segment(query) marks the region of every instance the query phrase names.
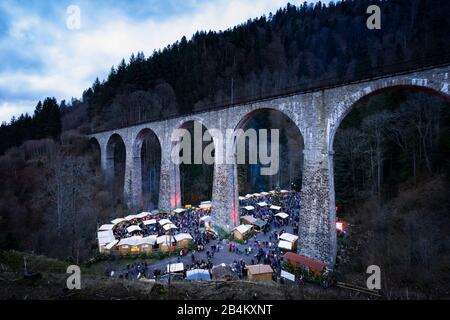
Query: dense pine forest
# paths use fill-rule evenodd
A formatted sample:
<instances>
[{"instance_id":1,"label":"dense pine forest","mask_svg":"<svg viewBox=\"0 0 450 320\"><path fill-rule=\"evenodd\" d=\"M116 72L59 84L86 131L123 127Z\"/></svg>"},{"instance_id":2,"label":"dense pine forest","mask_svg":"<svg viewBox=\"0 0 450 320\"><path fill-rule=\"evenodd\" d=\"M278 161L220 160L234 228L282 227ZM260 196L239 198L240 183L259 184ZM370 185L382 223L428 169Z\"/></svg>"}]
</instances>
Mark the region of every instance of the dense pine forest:
<instances>
[{"instance_id":1,"label":"dense pine forest","mask_svg":"<svg viewBox=\"0 0 450 320\"><path fill-rule=\"evenodd\" d=\"M86 260L96 252L95 232L97 224L122 215L127 209L119 196L105 187L97 153L92 152L86 133L225 106L252 99L366 78L371 76L450 61L450 46L448 40L450 2L446 0L345 0L327 5L317 4L290 5L222 32L202 31L146 56L140 51L113 67L107 79L96 79L91 87L84 91L81 98L58 102L52 97L38 103L33 115L23 114L0 127L0 248L31 251L69 260ZM377 95L355 107L342 124L335 141L335 178L337 202L344 210L338 214L353 225L351 241L343 244L345 252L339 254L338 265L345 274L359 273L369 262L382 261L396 287L413 284L422 287L445 287L445 269L450 258L450 224L448 213L450 166L450 121L448 101L425 93L404 90ZM279 128L283 166L277 176L263 178L257 174L258 166L239 166L239 192L243 194L281 187L301 188L302 138L289 121L279 114L269 112L253 118L247 128ZM213 168L201 165L181 167L183 203L192 203L210 199ZM369 4L379 4L382 12L382 30L367 30L366 10ZM160 161L160 155L152 152L152 144L146 142L148 165L145 169L152 172L147 179L157 185L159 169L151 165ZM143 186L147 201L155 205L158 201L148 184Z\"/></svg>"}]
</instances>

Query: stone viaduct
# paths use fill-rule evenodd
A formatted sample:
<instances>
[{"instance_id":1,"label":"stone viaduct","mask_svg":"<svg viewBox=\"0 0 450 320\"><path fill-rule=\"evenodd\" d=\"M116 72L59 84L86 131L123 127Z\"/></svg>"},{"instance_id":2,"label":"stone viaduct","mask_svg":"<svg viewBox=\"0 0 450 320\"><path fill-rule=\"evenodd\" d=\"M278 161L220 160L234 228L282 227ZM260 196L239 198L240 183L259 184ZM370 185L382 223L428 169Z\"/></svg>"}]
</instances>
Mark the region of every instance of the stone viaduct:
<instances>
[{"instance_id":1,"label":"stone viaduct","mask_svg":"<svg viewBox=\"0 0 450 320\"><path fill-rule=\"evenodd\" d=\"M130 208L139 207L142 196L141 163L141 146L146 133L153 132L158 139L161 147L161 161L159 203L161 209L169 210L181 205L180 178L179 167L171 161L171 150L174 144L171 140L171 135L174 130L191 121L198 121L208 129L217 129L225 135L225 130L242 128L255 112L266 109L272 109L281 112L291 119L299 129L304 139L304 151L302 193L302 202L299 233L299 253L334 266L336 253L335 208L335 199L333 165L333 143L336 132L341 122L359 100L388 88L402 87L406 86L436 94L449 98L449 81L450 65L432 68L360 81L344 85L251 102L219 109L116 129L91 134L90 137L97 140L101 153L101 165L106 175L110 175L114 167L114 150L113 137L122 139L126 149L124 197ZM239 223L239 211L237 176L237 167L235 163L223 164L215 163L214 170L212 201L212 220L214 225L228 232Z\"/></svg>"}]
</instances>

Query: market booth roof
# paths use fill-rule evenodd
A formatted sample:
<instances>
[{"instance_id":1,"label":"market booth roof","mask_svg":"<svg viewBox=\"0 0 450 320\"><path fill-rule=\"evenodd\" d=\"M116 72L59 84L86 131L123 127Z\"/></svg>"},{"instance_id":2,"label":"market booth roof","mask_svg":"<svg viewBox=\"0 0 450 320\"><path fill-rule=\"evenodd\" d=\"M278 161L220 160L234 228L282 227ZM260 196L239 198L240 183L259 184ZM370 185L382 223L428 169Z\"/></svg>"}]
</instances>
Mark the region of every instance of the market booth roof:
<instances>
[{"instance_id":1,"label":"market booth roof","mask_svg":"<svg viewBox=\"0 0 450 320\"><path fill-rule=\"evenodd\" d=\"M279 240L278 246L280 249L291 250L292 250L293 244L293 243L288 241L282 240L280 242Z\"/></svg>"},{"instance_id":2,"label":"market booth roof","mask_svg":"<svg viewBox=\"0 0 450 320\"><path fill-rule=\"evenodd\" d=\"M279 238L280 240L284 240L290 242L296 242L294 241L298 240L298 236L288 233L283 233Z\"/></svg>"},{"instance_id":3,"label":"market booth roof","mask_svg":"<svg viewBox=\"0 0 450 320\"><path fill-rule=\"evenodd\" d=\"M169 220L167 219L161 219L160 221L159 219L159 224L162 226L166 224L173 223Z\"/></svg>"},{"instance_id":4,"label":"market booth roof","mask_svg":"<svg viewBox=\"0 0 450 320\"><path fill-rule=\"evenodd\" d=\"M238 197L239 201L243 201L247 199L246 197L240 196Z\"/></svg>"},{"instance_id":5,"label":"market booth roof","mask_svg":"<svg viewBox=\"0 0 450 320\"><path fill-rule=\"evenodd\" d=\"M166 235L162 235L164 236L157 237L156 241L158 245L159 244L162 244L167 243L167 244L171 242L171 243L175 242L175 238L172 236Z\"/></svg>"},{"instance_id":6,"label":"market booth roof","mask_svg":"<svg viewBox=\"0 0 450 320\"><path fill-rule=\"evenodd\" d=\"M281 207L280 206L272 205L271 204L270 209L273 210L277 211L281 210Z\"/></svg>"},{"instance_id":7,"label":"market booth roof","mask_svg":"<svg viewBox=\"0 0 450 320\"><path fill-rule=\"evenodd\" d=\"M241 218L240 219L244 221L249 224L250 224L254 223L257 219L250 215L244 215L246 216L241 216Z\"/></svg>"},{"instance_id":8,"label":"market booth roof","mask_svg":"<svg viewBox=\"0 0 450 320\"><path fill-rule=\"evenodd\" d=\"M141 228L137 225L133 225L127 228L127 232L131 233L137 231L141 231Z\"/></svg>"},{"instance_id":9,"label":"market booth roof","mask_svg":"<svg viewBox=\"0 0 450 320\"><path fill-rule=\"evenodd\" d=\"M253 206L245 206L244 209L248 211L251 211L255 209Z\"/></svg>"},{"instance_id":10,"label":"market booth roof","mask_svg":"<svg viewBox=\"0 0 450 320\"><path fill-rule=\"evenodd\" d=\"M283 257L288 260L307 267L315 271L321 272L322 271L326 268L326 264L323 263L292 252L286 252Z\"/></svg>"},{"instance_id":11,"label":"market booth roof","mask_svg":"<svg viewBox=\"0 0 450 320\"><path fill-rule=\"evenodd\" d=\"M149 225L158 223L156 221L156 219L149 219L151 220L146 220L142 223L145 225Z\"/></svg>"},{"instance_id":12,"label":"market booth roof","mask_svg":"<svg viewBox=\"0 0 450 320\"><path fill-rule=\"evenodd\" d=\"M173 229L177 229L176 225L175 225L171 223L168 223L163 225L163 229L166 231Z\"/></svg>"},{"instance_id":13,"label":"market booth roof","mask_svg":"<svg viewBox=\"0 0 450 320\"><path fill-rule=\"evenodd\" d=\"M104 245L109 243L115 240L114 234L113 234L112 230L107 230L109 231L101 231L97 233L98 241L100 245Z\"/></svg>"},{"instance_id":14,"label":"market booth roof","mask_svg":"<svg viewBox=\"0 0 450 320\"><path fill-rule=\"evenodd\" d=\"M192 236L188 233L181 233L174 236L174 237L177 242L185 240L193 240Z\"/></svg>"},{"instance_id":15,"label":"market booth roof","mask_svg":"<svg viewBox=\"0 0 450 320\"><path fill-rule=\"evenodd\" d=\"M252 225L244 224L243 225L239 225L239 226L235 228L239 233L244 234L252 229Z\"/></svg>"},{"instance_id":16,"label":"market booth roof","mask_svg":"<svg viewBox=\"0 0 450 320\"><path fill-rule=\"evenodd\" d=\"M105 246L105 249L110 250L116 245L119 243L119 240L115 240L111 242Z\"/></svg>"},{"instance_id":17,"label":"market booth roof","mask_svg":"<svg viewBox=\"0 0 450 320\"><path fill-rule=\"evenodd\" d=\"M263 207L269 205L265 202L261 202L257 203L258 206Z\"/></svg>"},{"instance_id":18,"label":"market booth roof","mask_svg":"<svg viewBox=\"0 0 450 320\"><path fill-rule=\"evenodd\" d=\"M182 208L177 208L173 210L174 213L179 214L180 214L186 211L186 209Z\"/></svg>"},{"instance_id":19,"label":"market booth roof","mask_svg":"<svg viewBox=\"0 0 450 320\"><path fill-rule=\"evenodd\" d=\"M260 219L254 219L256 220L251 223L261 229L265 227L264 226L268 223L267 222Z\"/></svg>"},{"instance_id":20,"label":"market booth roof","mask_svg":"<svg viewBox=\"0 0 450 320\"><path fill-rule=\"evenodd\" d=\"M270 265L267 265L260 264L256 265L251 265L247 266L248 272L250 274L255 275L259 274L272 273L273 271L273 270Z\"/></svg>"},{"instance_id":21,"label":"market booth roof","mask_svg":"<svg viewBox=\"0 0 450 320\"><path fill-rule=\"evenodd\" d=\"M99 227L101 228L97 229L100 231L108 231L113 229L114 225L115 224L105 224Z\"/></svg>"},{"instance_id":22,"label":"market booth roof","mask_svg":"<svg viewBox=\"0 0 450 320\"><path fill-rule=\"evenodd\" d=\"M275 216L281 218L281 219L285 219L289 217L290 216L286 213L282 212L275 214Z\"/></svg>"}]
</instances>

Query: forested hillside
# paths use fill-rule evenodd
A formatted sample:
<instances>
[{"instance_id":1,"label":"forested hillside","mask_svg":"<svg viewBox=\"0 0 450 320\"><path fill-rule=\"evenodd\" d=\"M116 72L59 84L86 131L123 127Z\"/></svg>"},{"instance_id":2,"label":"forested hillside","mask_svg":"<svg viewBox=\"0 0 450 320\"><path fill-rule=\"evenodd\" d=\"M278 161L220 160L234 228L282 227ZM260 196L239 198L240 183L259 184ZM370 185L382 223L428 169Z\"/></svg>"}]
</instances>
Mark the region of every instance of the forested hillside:
<instances>
[{"instance_id":1,"label":"forested hillside","mask_svg":"<svg viewBox=\"0 0 450 320\"><path fill-rule=\"evenodd\" d=\"M426 65L435 62L443 62L443 57L450 55L448 40L450 2L443 0L428 1L420 0L393 0L387 1L351 0L325 6L320 3L313 5L287 6L272 14L258 18L223 32L198 32L188 41L186 37L162 50L154 52L147 60L142 52L131 57L128 63L124 61L117 67L112 69L106 81L96 81L93 86L84 93L83 99L88 102L88 114L93 130L122 126L135 122L191 112L248 99L277 94L297 88L306 88L356 79L384 72L400 70L405 67ZM371 4L379 4L382 10L382 30L370 30L366 27L367 7Z\"/></svg>"}]
</instances>

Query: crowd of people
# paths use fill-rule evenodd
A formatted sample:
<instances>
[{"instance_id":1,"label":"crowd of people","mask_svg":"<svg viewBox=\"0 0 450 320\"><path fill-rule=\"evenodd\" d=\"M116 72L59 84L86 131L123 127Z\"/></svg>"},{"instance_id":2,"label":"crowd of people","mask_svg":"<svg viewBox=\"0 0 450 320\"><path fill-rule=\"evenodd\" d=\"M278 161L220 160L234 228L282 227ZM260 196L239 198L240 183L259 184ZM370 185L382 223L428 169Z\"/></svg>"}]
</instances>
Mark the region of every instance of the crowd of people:
<instances>
[{"instance_id":1,"label":"crowd of people","mask_svg":"<svg viewBox=\"0 0 450 320\"><path fill-rule=\"evenodd\" d=\"M270 265L274 271L274 278L280 275L283 262L283 253L278 246L278 237L289 229L293 233L297 233L300 210L300 192L289 191L291 192L269 194L257 197L253 197L240 201L241 208L248 206L254 206L254 211L249 213L242 208L241 215L252 215L267 222L266 226L263 230L241 243L225 240L216 239L212 233L206 232L201 218L211 214L208 209L188 208L182 213L167 217L171 222L177 226L176 232L191 234L198 247L203 249L189 253L185 250L173 253L171 263L184 262L183 277L186 277L186 272L193 269L205 269L210 271L215 264L225 262L241 280L247 277L247 265L262 264ZM118 271L108 270L110 276L127 279L152 278L163 276L167 273L165 267L167 263L154 265L141 262L129 265ZM129 236L126 229L133 224L138 224L142 230L136 231L144 236L152 234L162 235L166 232L159 223L144 225L145 221L156 217L146 217L139 221L126 221L114 230L117 238ZM288 214L288 218L282 219L275 216L278 211ZM269 209L272 204L279 206L279 210ZM259 206L260 202L265 202L268 206Z\"/></svg>"}]
</instances>

